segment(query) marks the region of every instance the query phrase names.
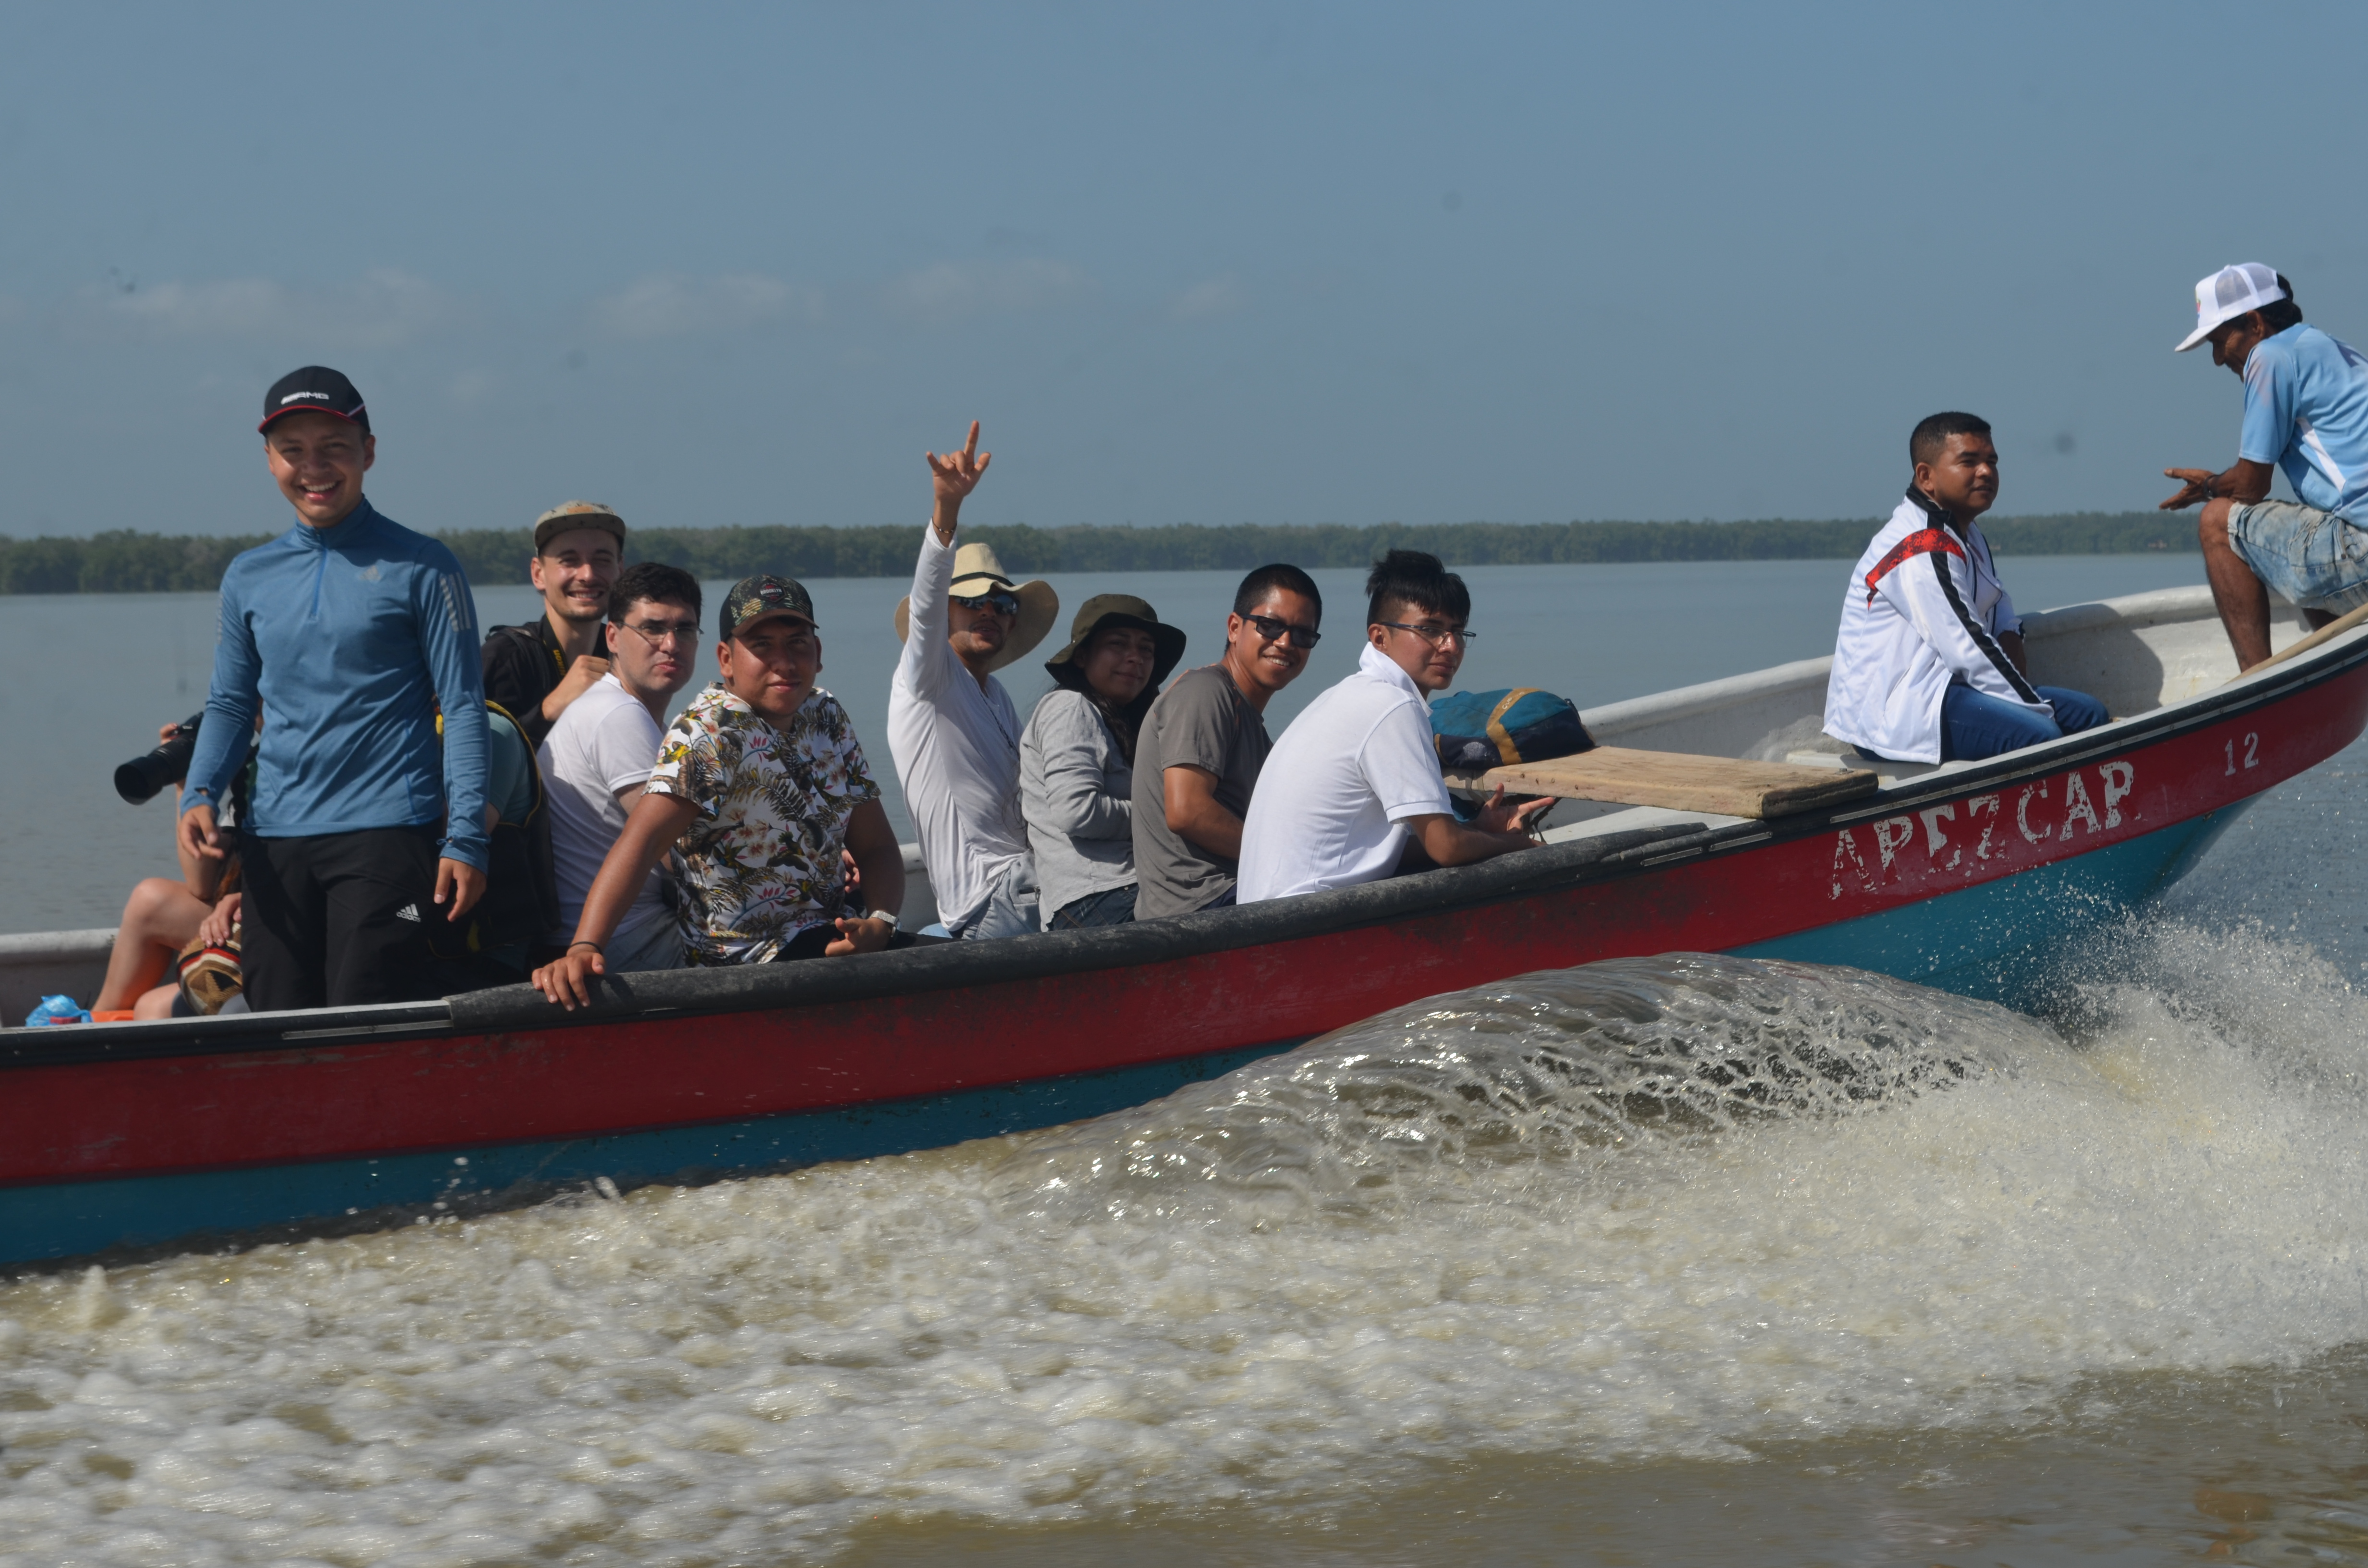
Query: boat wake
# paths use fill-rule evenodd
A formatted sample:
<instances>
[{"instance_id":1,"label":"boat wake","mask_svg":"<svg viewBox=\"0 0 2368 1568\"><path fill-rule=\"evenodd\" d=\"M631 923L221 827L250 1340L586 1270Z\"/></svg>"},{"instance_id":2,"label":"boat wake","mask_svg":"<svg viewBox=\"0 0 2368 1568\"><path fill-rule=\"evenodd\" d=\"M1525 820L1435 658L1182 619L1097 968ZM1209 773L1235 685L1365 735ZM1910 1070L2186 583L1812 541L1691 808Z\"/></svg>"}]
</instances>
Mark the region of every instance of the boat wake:
<instances>
[{"instance_id":1,"label":"boat wake","mask_svg":"<svg viewBox=\"0 0 2368 1568\"><path fill-rule=\"evenodd\" d=\"M2127 931L2063 978L2045 1020L1852 971L1684 955L1526 976L1383 1015L1149 1107L1060 1130L760 1180L564 1200L533 1210L16 1285L0 1291L0 1438L11 1473L0 1564L78 1561L700 1562L837 1550L879 1519L1036 1524L1222 1506L1291 1513L1482 1456L1741 1459L1836 1435L2061 1425L2121 1373L2304 1362L2368 1336L2368 1003L2305 947L2165 919Z\"/></svg>"},{"instance_id":2,"label":"boat wake","mask_svg":"<svg viewBox=\"0 0 2368 1568\"><path fill-rule=\"evenodd\" d=\"M1870 1101L1902 1098L2013 1069L2018 1055L2053 1040L2046 1028L2005 1010L1864 972L1682 953L1524 975L1382 1015L1157 1104L1024 1141L991 1188L1042 1221L1080 1220L1091 1213L1284 1221L1315 1215L1380 1217L1463 1195L1496 1203L1578 1198L1592 1165L1610 1171L1654 1148L1685 1159L1702 1136L1765 1122L1843 1115Z\"/></svg>"}]
</instances>

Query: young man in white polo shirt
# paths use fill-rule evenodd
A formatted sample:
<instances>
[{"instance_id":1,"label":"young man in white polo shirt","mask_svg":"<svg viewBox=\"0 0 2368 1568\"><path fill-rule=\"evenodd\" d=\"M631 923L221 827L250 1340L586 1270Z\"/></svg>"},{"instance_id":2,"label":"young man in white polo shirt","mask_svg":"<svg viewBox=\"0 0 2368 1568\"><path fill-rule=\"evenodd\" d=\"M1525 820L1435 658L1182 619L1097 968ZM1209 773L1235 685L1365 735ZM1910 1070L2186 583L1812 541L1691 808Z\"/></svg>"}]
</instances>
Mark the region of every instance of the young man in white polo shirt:
<instances>
[{"instance_id":1,"label":"young man in white polo shirt","mask_svg":"<svg viewBox=\"0 0 2368 1568\"><path fill-rule=\"evenodd\" d=\"M586 895L649 780L660 753L667 706L695 673L702 597L697 580L680 568L644 562L624 570L610 590L604 642L597 645L608 670L561 711L539 751L551 812L552 846L563 920L552 945L565 944L578 926ZM653 867L605 947L609 973L681 968L683 945L660 867Z\"/></svg>"},{"instance_id":2,"label":"young man in white polo shirt","mask_svg":"<svg viewBox=\"0 0 2368 1568\"><path fill-rule=\"evenodd\" d=\"M1393 875L1410 838L1440 867L1471 863L1531 846L1527 824L1551 800L1508 802L1500 790L1469 826L1456 822L1436 749L1425 696L1451 687L1468 645L1469 594L1462 579L1424 551L1392 551L1368 574L1368 640L1357 671L1316 698L1275 743L1250 802L1242 838L1237 901L1243 904L1369 882Z\"/></svg>"}]
</instances>

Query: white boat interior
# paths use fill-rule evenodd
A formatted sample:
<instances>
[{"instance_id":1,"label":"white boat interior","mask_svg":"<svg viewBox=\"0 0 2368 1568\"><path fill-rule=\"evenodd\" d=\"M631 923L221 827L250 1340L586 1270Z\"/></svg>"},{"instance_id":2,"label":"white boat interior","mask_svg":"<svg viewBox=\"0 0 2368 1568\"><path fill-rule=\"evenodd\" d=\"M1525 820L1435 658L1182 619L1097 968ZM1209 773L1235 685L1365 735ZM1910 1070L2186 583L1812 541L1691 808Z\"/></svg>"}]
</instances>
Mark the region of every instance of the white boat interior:
<instances>
[{"instance_id":1,"label":"white boat interior","mask_svg":"<svg viewBox=\"0 0 2368 1568\"><path fill-rule=\"evenodd\" d=\"M2028 614L2022 619L2026 653L2033 683L2087 691L2120 722L2221 688L2239 675L2207 586L2155 591ZM1975 765L1967 763L1918 764L1870 757L1823 733L1823 702L1832 661L1830 654L1584 710L1582 720L1600 744L1875 772L1884 787ZM1682 819L1722 826L1743 819L1649 807L1570 801L1556 807L1546 836L1552 841ZM2297 609L2280 600L2273 605L2272 648L2283 652L2308 633Z\"/></svg>"},{"instance_id":2,"label":"white boat interior","mask_svg":"<svg viewBox=\"0 0 2368 1568\"><path fill-rule=\"evenodd\" d=\"M2023 637L2033 681L2087 691L2103 701L2117 720L2131 718L2217 689L2239 674L2207 587L2154 591L2025 615ZM1581 717L1596 741L1606 745L1837 768L1873 768L1886 786L1969 764L1903 764L1868 758L1822 733L1823 702L1831 658L1805 660L1586 710ZM19 1021L44 994L95 995L101 983L114 931L97 929L0 937L0 1021ZM1554 842L1679 821L1722 826L1742 819L1664 808L1568 800L1553 809L1545 836ZM907 929L929 926L938 918L934 898L916 846L905 845L907 894L902 915ZM2297 611L2282 602L2273 608L2272 648L2283 651L2307 633Z\"/></svg>"}]
</instances>

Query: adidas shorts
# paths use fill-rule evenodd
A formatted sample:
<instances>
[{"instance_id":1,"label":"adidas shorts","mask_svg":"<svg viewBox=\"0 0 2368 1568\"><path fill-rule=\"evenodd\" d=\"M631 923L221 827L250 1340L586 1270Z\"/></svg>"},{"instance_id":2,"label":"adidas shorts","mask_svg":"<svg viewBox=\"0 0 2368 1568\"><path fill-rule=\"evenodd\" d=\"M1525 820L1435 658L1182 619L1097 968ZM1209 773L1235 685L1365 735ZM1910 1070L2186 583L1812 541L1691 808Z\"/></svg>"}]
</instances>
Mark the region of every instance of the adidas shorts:
<instances>
[{"instance_id":1,"label":"adidas shorts","mask_svg":"<svg viewBox=\"0 0 2368 1568\"><path fill-rule=\"evenodd\" d=\"M445 974L427 949L427 922L444 918L433 900L438 853L436 829L421 825L298 838L245 838L242 861L245 895L241 958L245 994L254 1012L432 999L443 993Z\"/></svg>"}]
</instances>

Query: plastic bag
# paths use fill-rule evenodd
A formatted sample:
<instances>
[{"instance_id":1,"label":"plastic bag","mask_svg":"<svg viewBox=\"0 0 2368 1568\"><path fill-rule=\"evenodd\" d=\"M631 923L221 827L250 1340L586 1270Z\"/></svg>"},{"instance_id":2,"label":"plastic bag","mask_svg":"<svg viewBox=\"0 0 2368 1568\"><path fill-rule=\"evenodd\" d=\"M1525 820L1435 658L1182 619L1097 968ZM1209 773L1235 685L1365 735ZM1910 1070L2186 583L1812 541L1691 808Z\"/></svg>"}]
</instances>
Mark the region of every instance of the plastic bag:
<instances>
[{"instance_id":1,"label":"plastic bag","mask_svg":"<svg viewBox=\"0 0 2368 1568\"><path fill-rule=\"evenodd\" d=\"M44 997L26 1018L26 1028L92 1022L89 1011L79 1006L71 996L61 994Z\"/></svg>"}]
</instances>

